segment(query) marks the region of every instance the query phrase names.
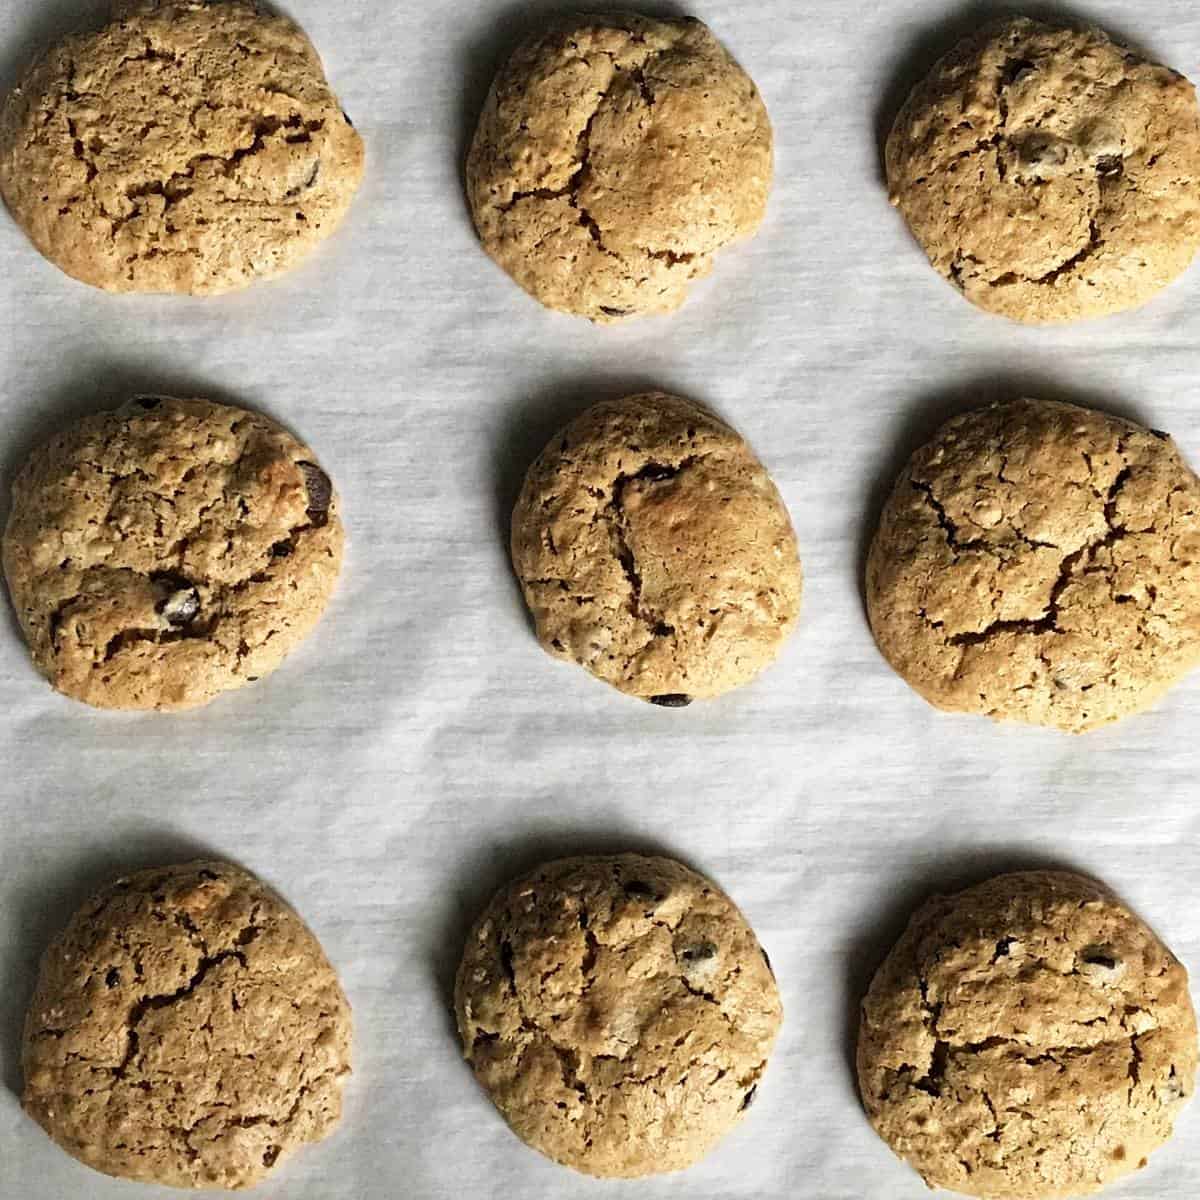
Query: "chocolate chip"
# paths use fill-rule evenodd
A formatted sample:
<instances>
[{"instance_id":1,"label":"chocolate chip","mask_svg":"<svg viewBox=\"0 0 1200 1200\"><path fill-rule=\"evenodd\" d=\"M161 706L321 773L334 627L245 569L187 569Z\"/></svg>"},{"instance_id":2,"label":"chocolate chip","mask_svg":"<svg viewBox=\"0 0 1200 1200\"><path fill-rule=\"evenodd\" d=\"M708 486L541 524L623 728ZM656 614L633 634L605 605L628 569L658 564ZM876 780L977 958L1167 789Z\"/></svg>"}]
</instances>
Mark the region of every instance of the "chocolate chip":
<instances>
[{"instance_id":1,"label":"chocolate chip","mask_svg":"<svg viewBox=\"0 0 1200 1200\"><path fill-rule=\"evenodd\" d=\"M110 989L117 987L120 982L120 976L118 970L114 967L109 970L105 979L106 986Z\"/></svg>"},{"instance_id":2,"label":"chocolate chip","mask_svg":"<svg viewBox=\"0 0 1200 1200\"><path fill-rule=\"evenodd\" d=\"M1149 431L1157 438L1165 441L1170 440L1170 436L1168 433L1158 430L1152 430Z\"/></svg>"},{"instance_id":3,"label":"chocolate chip","mask_svg":"<svg viewBox=\"0 0 1200 1200\"><path fill-rule=\"evenodd\" d=\"M669 708L683 708L688 706L693 702L691 696L684 694L664 694L650 697L649 702L654 705Z\"/></svg>"},{"instance_id":4,"label":"chocolate chip","mask_svg":"<svg viewBox=\"0 0 1200 1200\"><path fill-rule=\"evenodd\" d=\"M755 1099L757 1090L757 1084L754 1084L744 1096L739 1111L744 1111L752 1105Z\"/></svg>"},{"instance_id":5,"label":"chocolate chip","mask_svg":"<svg viewBox=\"0 0 1200 1200\"><path fill-rule=\"evenodd\" d=\"M710 960L717 956L717 948L712 942L701 942L688 947L683 950L681 956L686 962L692 962Z\"/></svg>"},{"instance_id":6,"label":"chocolate chip","mask_svg":"<svg viewBox=\"0 0 1200 1200\"><path fill-rule=\"evenodd\" d=\"M601 305L600 310L604 315L612 317L622 317L628 315L629 310L602 306Z\"/></svg>"},{"instance_id":7,"label":"chocolate chip","mask_svg":"<svg viewBox=\"0 0 1200 1200\"><path fill-rule=\"evenodd\" d=\"M319 527L327 523L327 514L332 502L333 489L328 475L316 464L300 461L297 465L303 474L308 495L307 513L312 525Z\"/></svg>"},{"instance_id":8,"label":"chocolate chip","mask_svg":"<svg viewBox=\"0 0 1200 1200\"><path fill-rule=\"evenodd\" d=\"M643 900L648 900L658 904L666 897L644 881L635 880L625 882L623 886L626 894L631 897Z\"/></svg>"},{"instance_id":9,"label":"chocolate chip","mask_svg":"<svg viewBox=\"0 0 1200 1200\"><path fill-rule=\"evenodd\" d=\"M1097 158L1096 167L1098 175L1103 178L1116 178L1123 174L1124 166L1124 159L1119 155L1104 155Z\"/></svg>"},{"instance_id":10,"label":"chocolate chip","mask_svg":"<svg viewBox=\"0 0 1200 1200\"><path fill-rule=\"evenodd\" d=\"M164 601L161 610L163 615L169 624L178 627L184 626L191 623L198 614L200 605L199 596L195 589L191 589L174 593Z\"/></svg>"},{"instance_id":11,"label":"chocolate chip","mask_svg":"<svg viewBox=\"0 0 1200 1200\"><path fill-rule=\"evenodd\" d=\"M656 624L653 632L655 637L664 637L669 636L675 633L675 627L667 623L661 621Z\"/></svg>"},{"instance_id":12,"label":"chocolate chip","mask_svg":"<svg viewBox=\"0 0 1200 1200\"><path fill-rule=\"evenodd\" d=\"M168 594L157 606L156 610L174 627L181 627L190 624L198 615L200 607L200 599L198 591L194 584L182 576L168 572L159 572L151 576L152 581L166 589Z\"/></svg>"},{"instance_id":13,"label":"chocolate chip","mask_svg":"<svg viewBox=\"0 0 1200 1200\"><path fill-rule=\"evenodd\" d=\"M271 557L286 557L292 554L294 548L292 544L289 540L282 540L272 545L270 551Z\"/></svg>"}]
</instances>

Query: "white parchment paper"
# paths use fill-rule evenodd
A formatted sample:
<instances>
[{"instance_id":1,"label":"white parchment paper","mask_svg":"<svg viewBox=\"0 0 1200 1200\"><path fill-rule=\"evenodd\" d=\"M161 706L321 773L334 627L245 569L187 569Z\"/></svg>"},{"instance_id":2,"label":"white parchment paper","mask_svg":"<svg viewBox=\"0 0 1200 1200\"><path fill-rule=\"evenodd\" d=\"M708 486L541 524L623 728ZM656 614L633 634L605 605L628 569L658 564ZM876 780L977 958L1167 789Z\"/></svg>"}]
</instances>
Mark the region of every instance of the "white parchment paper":
<instances>
[{"instance_id":1,"label":"white parchment paper","mask_svg":"<svg viewBox=\"0 0 1200 1200\"><path fill-rule=\"evenodd\" d=\"M1200 970L1198 677L1151 713L1085 739L937 715L881 661L863 616L860 567L879 503L904 457L950 412L991 397L1027 394L1092 402L1168 430L1200 464L1200 268L1138 314L1057 331L1022 329L973 310L931 271L886 200L879 173L878 137L915 74L990 5L908 0L876 3L699 0L690 10L710 24L762 87L777 133L777 184L761 236L726 255L680 314L606 330L541 310L491 265L477 246L462 197L460 159L489 78L504 51L554 5L455 1L291 0L369 148L369 176L345 228L306 268L280 282L220 301L110 297L73 283L38 258L6 215L0 216L0 468L3 490L28 449L66 419L144 389L205 396L265 409L313 444L342 492L351 545L341 592L317 633L274 677L188 716L106 716L56 696L34 673L11 619L0 626L0 1196L23 1200L160 1195L90 1173L60 1152L19 1110L19 1029L41 948L89 891L121 871L203 853L228 856L264 876L301 910L339 969L357 1014L356 1068L338 1135L298 1156L258 1195L292 1199L419 1197L919 1198L926 1189L873 1135L859 1108L849 1060L857 1003L875 965L921 897L1004 868L1061 863L1101 875L1149 919L1184 960ZM508 1132L461 1062L449 1012L449 981L469 922L497 884L547 855L618 848L661 849L712 875L742 905L776 964L788 1017L753 1113L711 1158L683 1176L607 1185L575 1176L524 1149ZM558 425L590 402L647 386L671 389L713 405L758 448L792 509L807 575L803 624L778 665L753 686L718 702L670 712L629 701L537 649L507 563L504 524L524 467ZM1200 76L1200 10L1188 0L1099 0L1077 10L1195 78ZM0 82L7 87L30 49L100 6L81 0L0 0ZM1171 1147L1113 1195L1171 1200L1200 1196L1200 1106L1192 1105Z\"/></svg>"}]
</instances>

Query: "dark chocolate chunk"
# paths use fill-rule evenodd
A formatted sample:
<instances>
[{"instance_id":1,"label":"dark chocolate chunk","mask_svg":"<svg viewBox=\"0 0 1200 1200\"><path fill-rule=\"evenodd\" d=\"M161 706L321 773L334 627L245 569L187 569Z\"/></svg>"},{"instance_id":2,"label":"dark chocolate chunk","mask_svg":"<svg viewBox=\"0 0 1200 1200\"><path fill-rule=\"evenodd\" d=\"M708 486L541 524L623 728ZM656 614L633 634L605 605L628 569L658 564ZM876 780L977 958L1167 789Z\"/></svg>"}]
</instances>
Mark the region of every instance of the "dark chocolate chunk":
<instances>
[{"instance_id":1,"label":"dark chocolate chunk","mask_svg":"<svg viewBox=\"0 0 1200 1200\"><path fill-rule=\"evenodd\" d=\"M649 884L639 880L632 880L624 883L623 887L626 894L631 897L656 903L661 902L665 897Z\"/></svg>"},{"instance_id":2,"label":"dark chocolate chunk","mask_svg":"<svg viewBox=\"0 0 1200 1200\"><path fill-rule=\"evenodd\" d=\"M688 706L693 702L691 697L685 694L665 694L651 697L648 701L654 705L669 708L683 708Z\"/></svg>"},{"instance_id":3,"label":"dark chocolate chunk","mask_svg":"<svg viewBox=\"0 0 1200 1200\"><path fill-rule=\"evenodd\" d=\"M328 511L332 502L333 488L328 476L317 464L300 461L297 465L303 474L308 495L307 514L312 524L319 527L326 523Z\"/></svg>"},{"instance_id":4,"label":"dark chocolate chunk","mask_svg":"<svg viewBox=\"0 0 1200 1200\"><path fill-rule=\"evenodd\" d=\"M151 576L153 582L166 589L167 594L157 606L157 611L173 626L178 628L189 624L194 621L200 610L200 599L197 587L184 577L170 572L159 572Z\"/></svg>"}]
</instances>

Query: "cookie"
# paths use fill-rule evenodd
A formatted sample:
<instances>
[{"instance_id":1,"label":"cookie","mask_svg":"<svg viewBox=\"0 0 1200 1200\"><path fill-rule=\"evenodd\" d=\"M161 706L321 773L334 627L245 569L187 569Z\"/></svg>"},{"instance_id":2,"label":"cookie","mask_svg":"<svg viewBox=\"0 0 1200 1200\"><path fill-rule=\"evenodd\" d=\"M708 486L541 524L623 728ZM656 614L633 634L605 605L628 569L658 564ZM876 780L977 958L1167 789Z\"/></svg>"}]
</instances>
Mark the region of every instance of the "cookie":
<instances>
[{"instance_id":1,"label":"cookie","mask_svg":"<svg viewBox=\"0 0 1200 1200\"><path fill-rule=\"evenodd\" d=\"M951 420L909 461L885 507L867 562L867 599L871 625L881 651L898 673L929 702L947 711L976 713L1080 732L1146 709L1197 663L1200 651L1200 483L1166 435L1099 412L1061 403L1021 400L967 412Z\"/></svg>"},{"instance_id":2,"label":"cookie","mask_svg":"<svg viewBox=\"0 0 1200 1200\"><path fill-rule=\"evenodd\" d=\"M935 268L978 307L1029 324L1062 323L1126 310L1143 304L1188 268L1200 244L1200 114L1193 86L1177 72L1146 61L1093 28L1070 28L1018 17L987 25L944 57L914 90L897 117L885 149L889 192Z\"/></svg>"},{"instance_id":3,"label":"cookie","mask_svg":"<svg viewBox=\"0 0 1200 1200\"><path fill-rule=\"evenodd\" d=\"M311 450L262 415L201 400L141 397L114 411L93 414L44 444L28 461L13 485L13 504L3 542L3 564L12 599L36 666L60 692L99 708L171 710L195 707L270 673L315 626L331 596L340 570L343 540L337 496Z\"/></svg>"},{"instance_id":4,"label":"cookie","mask_svg":"<svg viewBox=\"0 0 1200 1200\"><path fill-rule=\"evenodd\" d=\"M342 1085L350 1070L351 1014L345 996L317 941L292 910L255 878L224 862L194 862L135 874L118 880L84 905L45 953L24 1033L24 1108L66 1152L97 1171L122 1178L189 1188L242 1188L258 1183L299 1146L327 1137L340 1118Z\"/></svg>"},{"instance_id":5,"label":"cookie","mask_svg":"<svg viewBox=\"0 0 1200 1200\"><path fill-rule=\"evenodd\" d=\"M1066 872L1036 871L999 876L957 895L933 898L919 910L875 977L864 1003L857 1057L862 1098L877 1133L931 1185L979 1197L1031 1200L1087 1194L1147 1164L1148 1156L1171 1136L1173 1122L1195 1087L1197 1031L1185 970L1145 924L1097 882Z\"/></svg>"},{"instance_id":6,"label":"cookie","mask_svg":"<svg viewBox=\"0 0 1200 1200\"><path fill-rule=\"evenodd\" d=\"M692 281L709 273L714 255L726 245L755 233L763 218L773 170L772 132L765 107L752 81L702 23L694 19L654 20L630 14L582 14L558 20L522 44L494 79L466 162L467 192L484 250L523 288L546 307L604 323L677 309Z\"/></svg>"},{"instance_id":7,"label":"cookie","mask_svg":"<svg viewBox=\"0 0 1200 1200\"><path fill-rule=\"evenodd\" d=\"M797 621L802 581L794 533L778 490L745 442L729 427L687 400L655 392L595 405L557 434L530 468L512 517L512 559L542 645L553 656L577 663L622 692L665 706L683 706L693 699L714 697L748 682L774 660Z\"/></svg>"},{"instance_id":8,"label":"cookie","mask_svg":"<svg viewBox=\"0 0 1200 1200\"><path fill-rule=\"evenodd\" d=\"M148 0L124 5L102 30L68 36L36 63L0 108L0 191L13 217L47 259L78 280L108 291L207 294L225 293L282 273L299 263L340 224L362 179L363 147L325 79L320 59L304 33L285 17L263 12L244 0Z\"/></svg>"},{"instance_id":9,"label":"cookie","mask_svg":"<svg viewBox=\"0 0 1200 1200\"><path fill-rule=\"evenodd\" d=\"M551 1159L592 1176L635 1177L682 1169L701 1159L740 1119L754 1098L783 1015L769 961L739 910L714 885L673 860L625 854L557 860L510 884L495 897L470 934L456 981L455 1004L466 1056L477 1078L518 1137Z\"/></svg>"}]
</instances>

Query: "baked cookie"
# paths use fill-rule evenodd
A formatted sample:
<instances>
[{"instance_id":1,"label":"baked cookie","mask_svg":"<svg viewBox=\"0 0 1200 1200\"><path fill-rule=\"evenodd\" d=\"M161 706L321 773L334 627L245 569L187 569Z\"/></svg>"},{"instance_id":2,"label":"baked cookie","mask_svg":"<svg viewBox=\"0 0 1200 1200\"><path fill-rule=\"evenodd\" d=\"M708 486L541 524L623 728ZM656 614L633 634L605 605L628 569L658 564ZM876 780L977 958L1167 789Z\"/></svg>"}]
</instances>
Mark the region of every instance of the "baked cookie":
<instances>
[{"instance_id":1,"label":"baked cookie","mask_svg":"<svg viewBox=\"0 0 1200 1200\"><path fill-rule=\"evenodd\" d=\"M977 713L1080 732L1149 707L1200 659L1200 484L1168 436L1098 412L1060 403L1023 400L966 412L950 421L911 458L884 509L867 564L867 599L871 624L880 650L900 675L929 702L948 711Z\"/></svg>"},{"instance_id":2,"label":"baked cookie","mask_svg":"<svg viewBox=\"0 0 1200 1200\"><path fill-rule=\"evenodd\" d=\"M862 1097L874 1129L930 1185L981 1197L1037 1200L1086 1194L1146 1165L1149 1154L1170 1137L1175 1118L1194 1089L1198 1034L1185 970L1145 924L1099 884L1071 873L1038 871L1000 876L954 896L933 898L920 909L878 972L863 1005L857 1065Z\"/></svg>"},{"instance_id":3,"label":"baked cookie","mask_svg":"<svg viewBox=\"0 0 1200 1200\"><path fill-rule=\"evenodd\" d=\"M885 150L889 192L936 269L980 307L1027 324L1057 323L1104 315L1142 305L1186 269L1200 246L1200 112L1192 85L1178 73L1144 60L1093 28L1068 28L1017 17L987 25L948 54L914 90L897 117Z\"/></svg>"},{"instance_id":4,"label":"baked cookie","mask_svg":"<svg viewBox=\"0 0 1200 1200\"><path fill-rule=\"evenodd\" d=\"M690 282L709 273L713 255L727 244L753 234L762 221L773 170L772 132L765 107L752 81L701 22L693 19L653 20L630 14L582 14L558 20L519 47L492 84L467 160L467 190L475 224L486 252L522 287L545 306L603 323L673 310L683 303Z\"/></svg>"},{"instance_id":5,"label":"baked cookie","mask_svg":"<svg viewBox=\"0 0 1200 1200\"><path fill-rule=\"evenodd\" d=\"M326 1137L341 1117L341 1088L350 1069L351 1013L338 981L316 940L293 911L256 879L225 862L194 862L135 874L118 880L83 906L44 956L24 1035L24 1108L64 1150L90 1167L109 1175L179 1187L235 1189L258 1183L295 1148Z\"/></svg>"},{"instance_id":6,"label":"baked cookie","mask_svg":"<svg viewBox=\"0 0 1200 1200\"><path fill-rule=\"evenodd\" d=\"M336 493L311 451L262 415L199 400L141 397L119 409L91 415L39 448L17 477L3 548L3 565L14 605L37 667L60 692L100 708L168 710L195 707L271 672L314 627L335 588L344 542Z\"/></svg>"},{"instance_id":7,"label":"baked cookie","mask_svg":"<svg viewBox=\"0 0 1200 1200\"><path fill-rule=\"evenodd\" d=\"M519 1138L558 1163L595 1176L634 1177L686 1168L708 1153L751 1105L782 1019L778 990L765 953L735 905L711 883L672 860L628 854L552 861L498 893L470 935L456 981L455 1004L466 1056L477 1078Z\"/></svg>"},{"instance_id":8,"label":"baked cookie","mask_svg":"<svg viewBox=\"0 0 1200 1200\"><path fill-rule=\"evenodd\" d=\"M559 433L531 466L512 517L512 558L542 645L552 655L576 663L627 694L672 707L715 696L748 682L774 660L797 620L802 582L794 534L780 494L748 446L732 429L690 402L661 393L647 393L593 406Z\"/></svg>"},{"instance_id":9,"label":"baked cookie","mask_svg":"<svg viewBox=\"0 0 1200 1200\"><path fill-rule=\"evenodd\" d=\"M148 0L119 7L103 30L69 36L36 63L0 109L0 192L14 218L44 256L72 277L108 291L213 294L234 290L291 269L336 229L347 210L363 173L363 146L332 93L313 45L289 19L260 11L245 0Z\"/></svg>"}]
</instances>

